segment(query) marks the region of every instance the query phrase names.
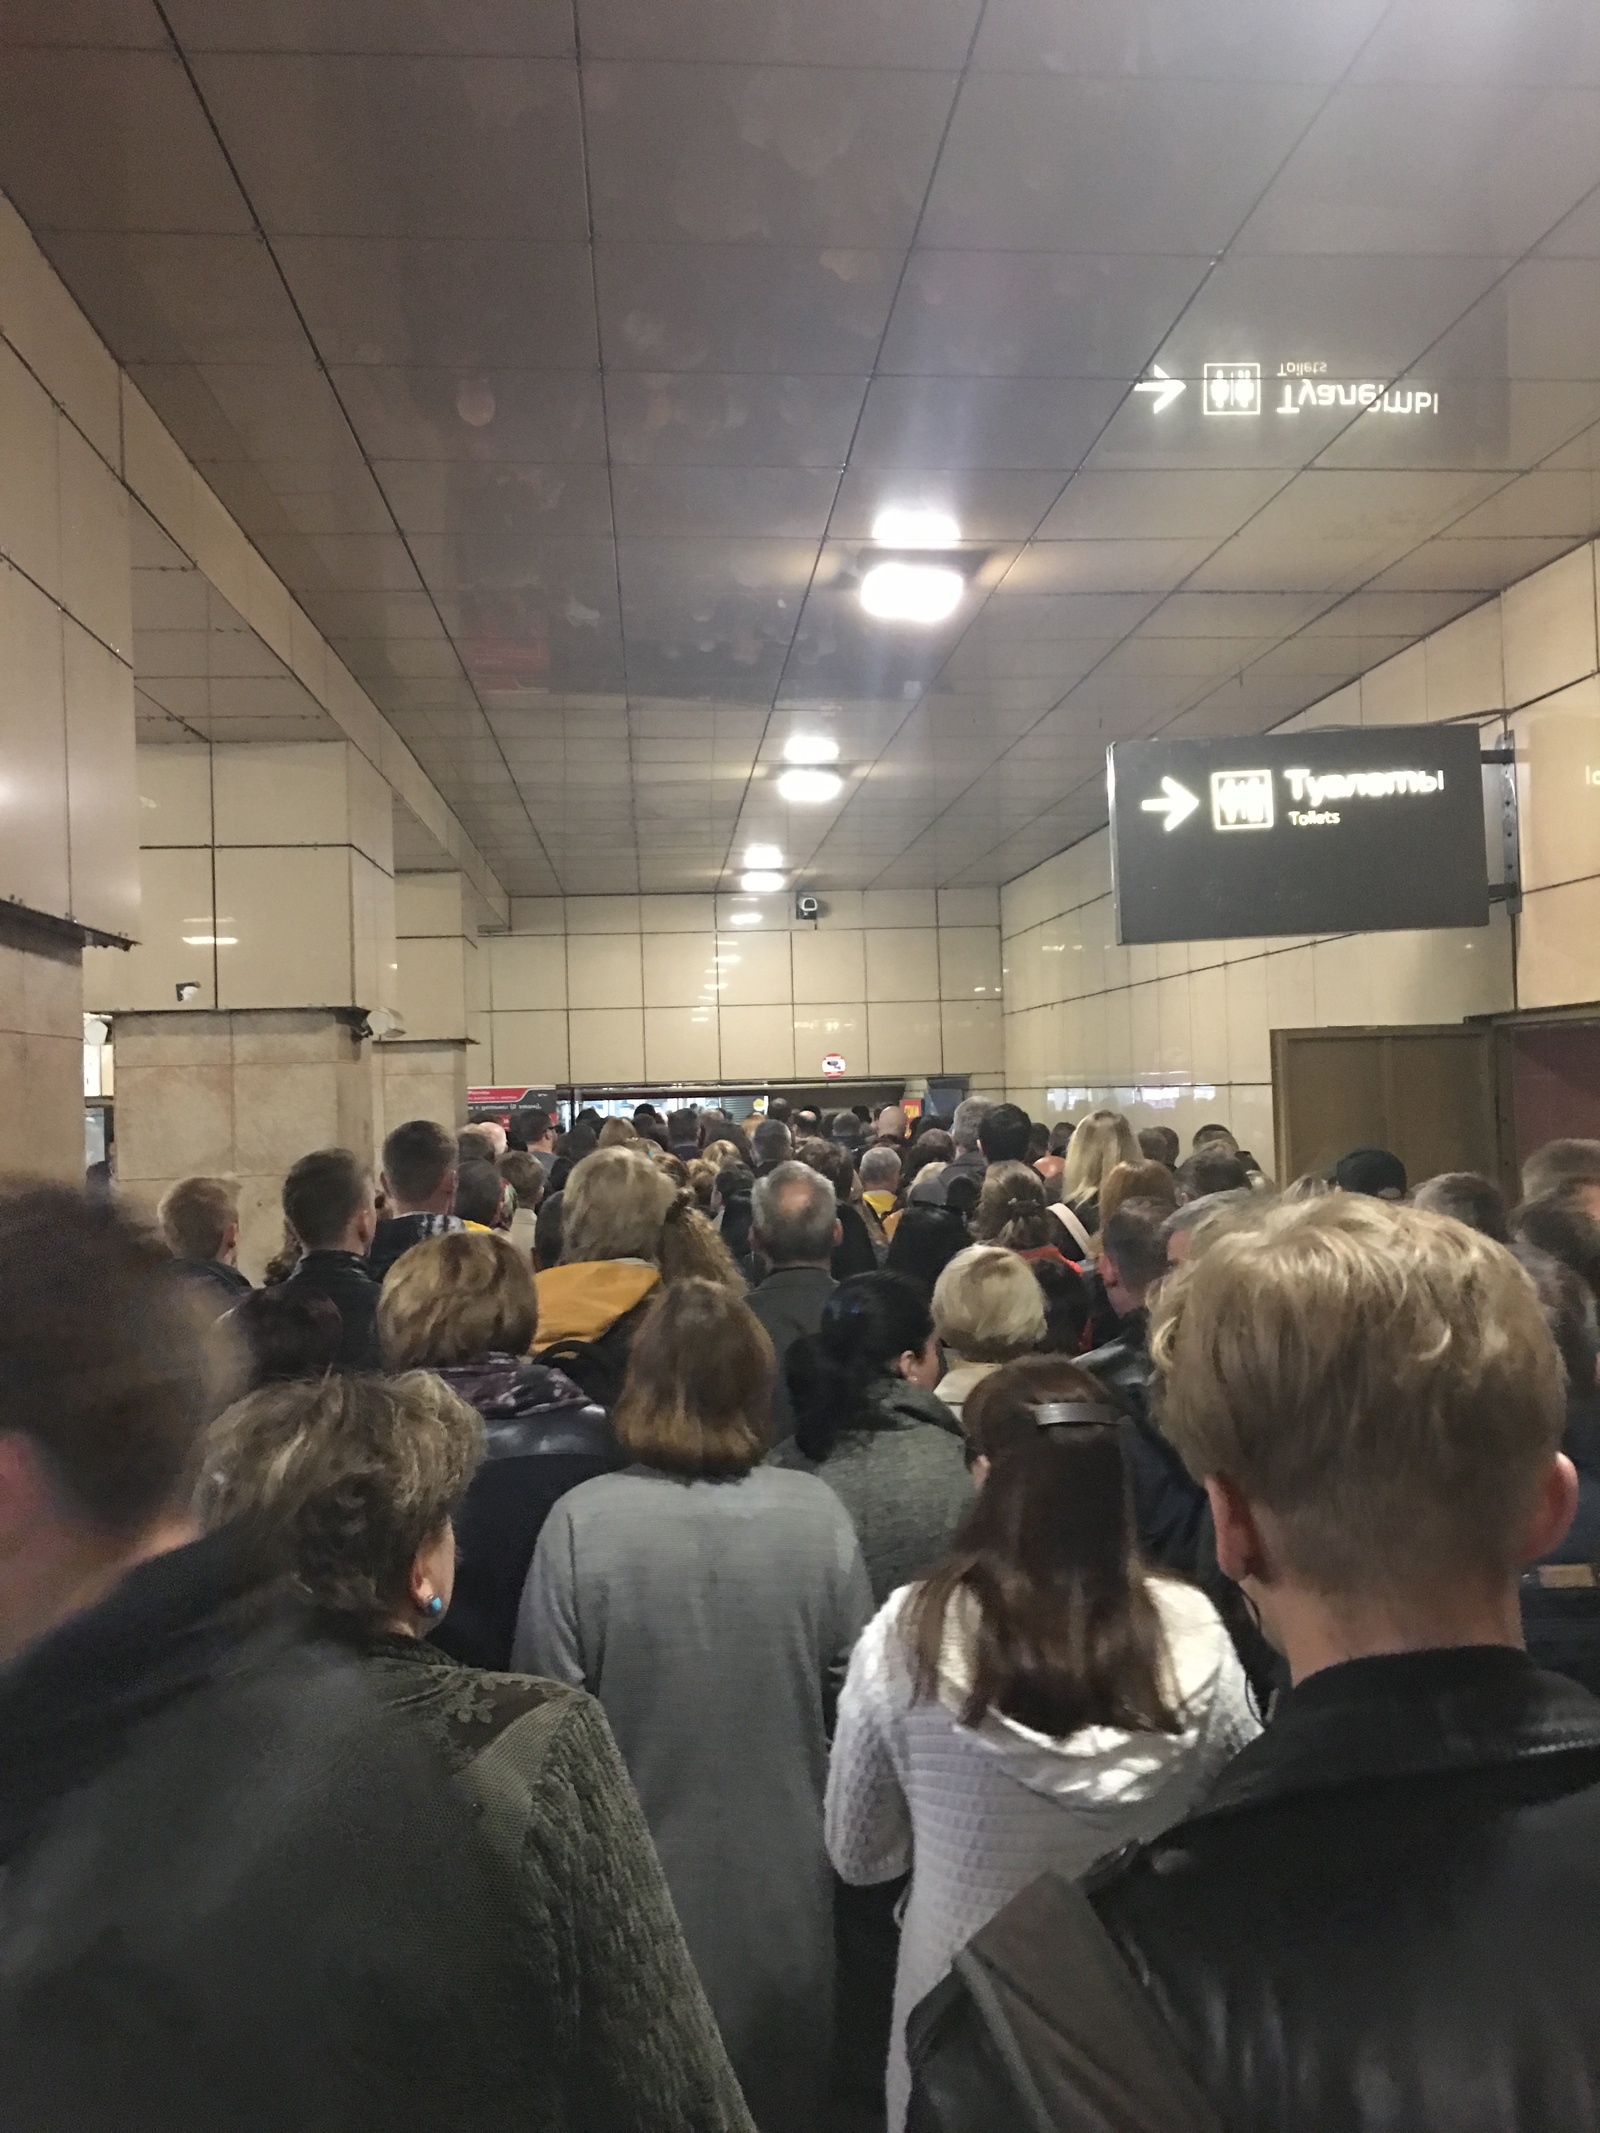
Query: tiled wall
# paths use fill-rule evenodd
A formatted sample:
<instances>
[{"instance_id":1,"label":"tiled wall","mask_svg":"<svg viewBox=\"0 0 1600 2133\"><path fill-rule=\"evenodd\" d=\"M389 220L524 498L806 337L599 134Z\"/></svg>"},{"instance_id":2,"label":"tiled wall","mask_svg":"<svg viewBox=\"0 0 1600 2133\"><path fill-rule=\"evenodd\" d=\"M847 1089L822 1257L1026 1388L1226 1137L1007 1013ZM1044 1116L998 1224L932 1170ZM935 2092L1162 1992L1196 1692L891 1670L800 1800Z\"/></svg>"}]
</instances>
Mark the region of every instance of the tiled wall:
<instances>
[{"instance_id":1,"label":"tiled wall","mask_svg":"<svg viewBox=\"0 0 1600 2133\"><path fill-rule=\"evenodd\" d=\"M478 917L468 881L456 872L401 873L395 879L395 924L398 958L398 1004L407 1041L462 1041L474 1047L474 1066L487 1066L489 989L488 955L478 935Z\"/></svg>"},{"instance_id":2,"label":"tiled wall","mask_svg":"<svg viewBox=\"0 0 1600 2133\"><path fill-rule=\"evenodd\" d=\"M999 1086L1001 1066L1001 974L997 891L831 893L818 924L795 921L787 899L680 895L512 900L510 933L483 941L488 966L492 1077L472 1058L473 1079L526 1084L819 1078L824 1056L839 1053L850 1075L966 1073L976 1087Z\"/></svg>"},{"instance_id":3,"label":"tiled wall","mask_svg":"<svg viewBox=\"0 0 1600 2133\"><path fill-rule=\"evenodd\" d=\"M1269 1033L1273 1028L1442 1022L1498 1010L1600 1001L1600 668L1595 545L1582 546L1287 722L1286 728L1475 720L1492 740L1509 730L1517 745L1524 908L1514 931L1498 908L1487 930L1117 948L1114 942L1107 833L1103 831L1007 885L1003 891L1006 1086L1037 1113L1080 1112L1090 1101L1114 1100L1139 1124L1172 1123L1186 1140L1196 1124L1222 1118L1265 1159L1273 1146Z\"/></svg>"}]
</instances>

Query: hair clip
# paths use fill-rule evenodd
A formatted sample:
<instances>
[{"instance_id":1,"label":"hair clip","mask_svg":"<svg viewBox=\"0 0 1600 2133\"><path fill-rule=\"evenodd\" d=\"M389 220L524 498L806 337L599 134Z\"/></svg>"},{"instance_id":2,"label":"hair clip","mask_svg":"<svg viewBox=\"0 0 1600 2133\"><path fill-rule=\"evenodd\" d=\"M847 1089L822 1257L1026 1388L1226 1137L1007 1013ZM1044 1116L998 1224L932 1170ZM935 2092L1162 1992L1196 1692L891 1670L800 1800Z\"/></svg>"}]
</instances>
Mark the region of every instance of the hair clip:
<instances>
[{"instance_id":1,"label":"hair clip","mask_svg":"<svg viewBox=\"0 0 1600 2133\"><path fill-rule=\"evenodd\" d=\"M1034 1411L1035 1424L1042 1429L1110 1425L1118 1419L1115 1413L1109 1406L1084 1400L1042 1402Z\"/></svg>"}]
</instances>

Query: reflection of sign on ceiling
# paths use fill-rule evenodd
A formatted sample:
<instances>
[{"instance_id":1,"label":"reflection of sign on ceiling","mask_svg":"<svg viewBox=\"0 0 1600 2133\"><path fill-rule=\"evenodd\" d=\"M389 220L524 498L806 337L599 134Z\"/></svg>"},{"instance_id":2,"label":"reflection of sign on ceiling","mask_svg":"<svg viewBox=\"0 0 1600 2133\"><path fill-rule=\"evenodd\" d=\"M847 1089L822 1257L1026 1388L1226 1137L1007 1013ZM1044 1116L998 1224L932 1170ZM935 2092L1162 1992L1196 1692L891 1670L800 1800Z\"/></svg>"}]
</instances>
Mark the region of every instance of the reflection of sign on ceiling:
<instances>
[{"instance_id":1,"label":"reflection of sign on ceiling","mask_svg":"<svg viewBox=\"0 0 1600 2133\"><path fill-rule=\"evenodd\" d=\"M1327 362L1318 360L1287 360L1276 365L1272 411L1279 416L1296 416L1308 409L1395 416L1438 415L1441 397L1436 386L1391 384L1381 379L1329 379ZM1260 417L1266 406L1260 362L1208 362L1203 365L1202 411L1207 417ZM1184 390L1183 381L1169 377L1159 364L1152 366L1152 375L1135 386L1135 391L1150 396L1151 412L1159 414L1171 406Z\"/></svg>"},{"instance_id":2,"label":"reflection of sign on ceiling","mask_svg":"<svg viewBox=\"0 0 1600 2133\"><path fill-rule=\"evenodd\" d=\"M1203 369L1204 391L1203 400L1204 412L1209 416L1259 416L1262 406L1260 363L1206 363Z\"/></svg>"}]
</instances>

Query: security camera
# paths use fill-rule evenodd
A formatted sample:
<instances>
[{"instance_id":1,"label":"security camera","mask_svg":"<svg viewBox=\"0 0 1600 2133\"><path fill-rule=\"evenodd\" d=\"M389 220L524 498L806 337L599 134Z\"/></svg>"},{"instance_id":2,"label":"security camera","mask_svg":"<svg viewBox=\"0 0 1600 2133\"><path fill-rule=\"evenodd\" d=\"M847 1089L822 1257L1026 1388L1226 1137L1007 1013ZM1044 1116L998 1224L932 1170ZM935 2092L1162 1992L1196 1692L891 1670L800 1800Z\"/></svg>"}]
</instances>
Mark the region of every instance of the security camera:
<instances>
[{"instance_id":1,"label":"security camera","mask_svg":"<svg viewBox=\"0 0 1600 2133\"><path fill-rule=\"evenodd\" d=\"M795 897L795 916L799 921L814 922L820 918L822 907L820 901L814 894L800 893Z\"/></svg>"}]
</instances>

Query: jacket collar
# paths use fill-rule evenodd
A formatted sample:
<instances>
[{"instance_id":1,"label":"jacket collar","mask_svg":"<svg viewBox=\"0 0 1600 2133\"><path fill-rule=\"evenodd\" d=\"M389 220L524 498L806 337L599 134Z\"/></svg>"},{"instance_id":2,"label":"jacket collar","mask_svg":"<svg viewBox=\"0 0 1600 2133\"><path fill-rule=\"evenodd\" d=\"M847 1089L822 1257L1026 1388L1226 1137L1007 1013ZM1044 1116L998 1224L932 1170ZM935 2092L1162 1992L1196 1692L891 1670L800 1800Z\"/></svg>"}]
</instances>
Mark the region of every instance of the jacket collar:
<instances>
[{"instance_id":1,"label":"jacket collar","mask_svg":"<svg viewBox=\"0 0 1600 2133\"><path fill-rule=\"evenodd\" d=\"M807 1287L824 1286L830 1293L837 1285L830 1271L826 1267L816 1266L793 1265L772 1268L757 1285L765 1289L780 1283L795 1285L803 1282Z\"/></svg>"},{"instance_id":2,"label":"jacket collar","mask_svg":"<svg viewBox=\"0 0 1600 2133\"><path fill-rule=\"evenodd\" d=\"M1519 1648L1475 1646L1357 1659L1322 1670L1286 1694L1267 1729L1222 1772L1196 1819L1253 1808L1269 1801L1368 1782L1492 1768L1580 1750L1600 1759L1600 1702L1570 1680L1542 1671Z\"/></svg>"},{"instance_id":3,"label":"jacket collar","mask_svg":"<svg viewBox=\"0 0 1600 2133\"><path fill-rule=\"evenodd\" d=\"M295 1270L296 1275L315 1273L322 1275L355 1273L364 1281L371 1282L367 1256L338 1248L318 1248L304 1253Z\"/></svg>"}]
</instances>

